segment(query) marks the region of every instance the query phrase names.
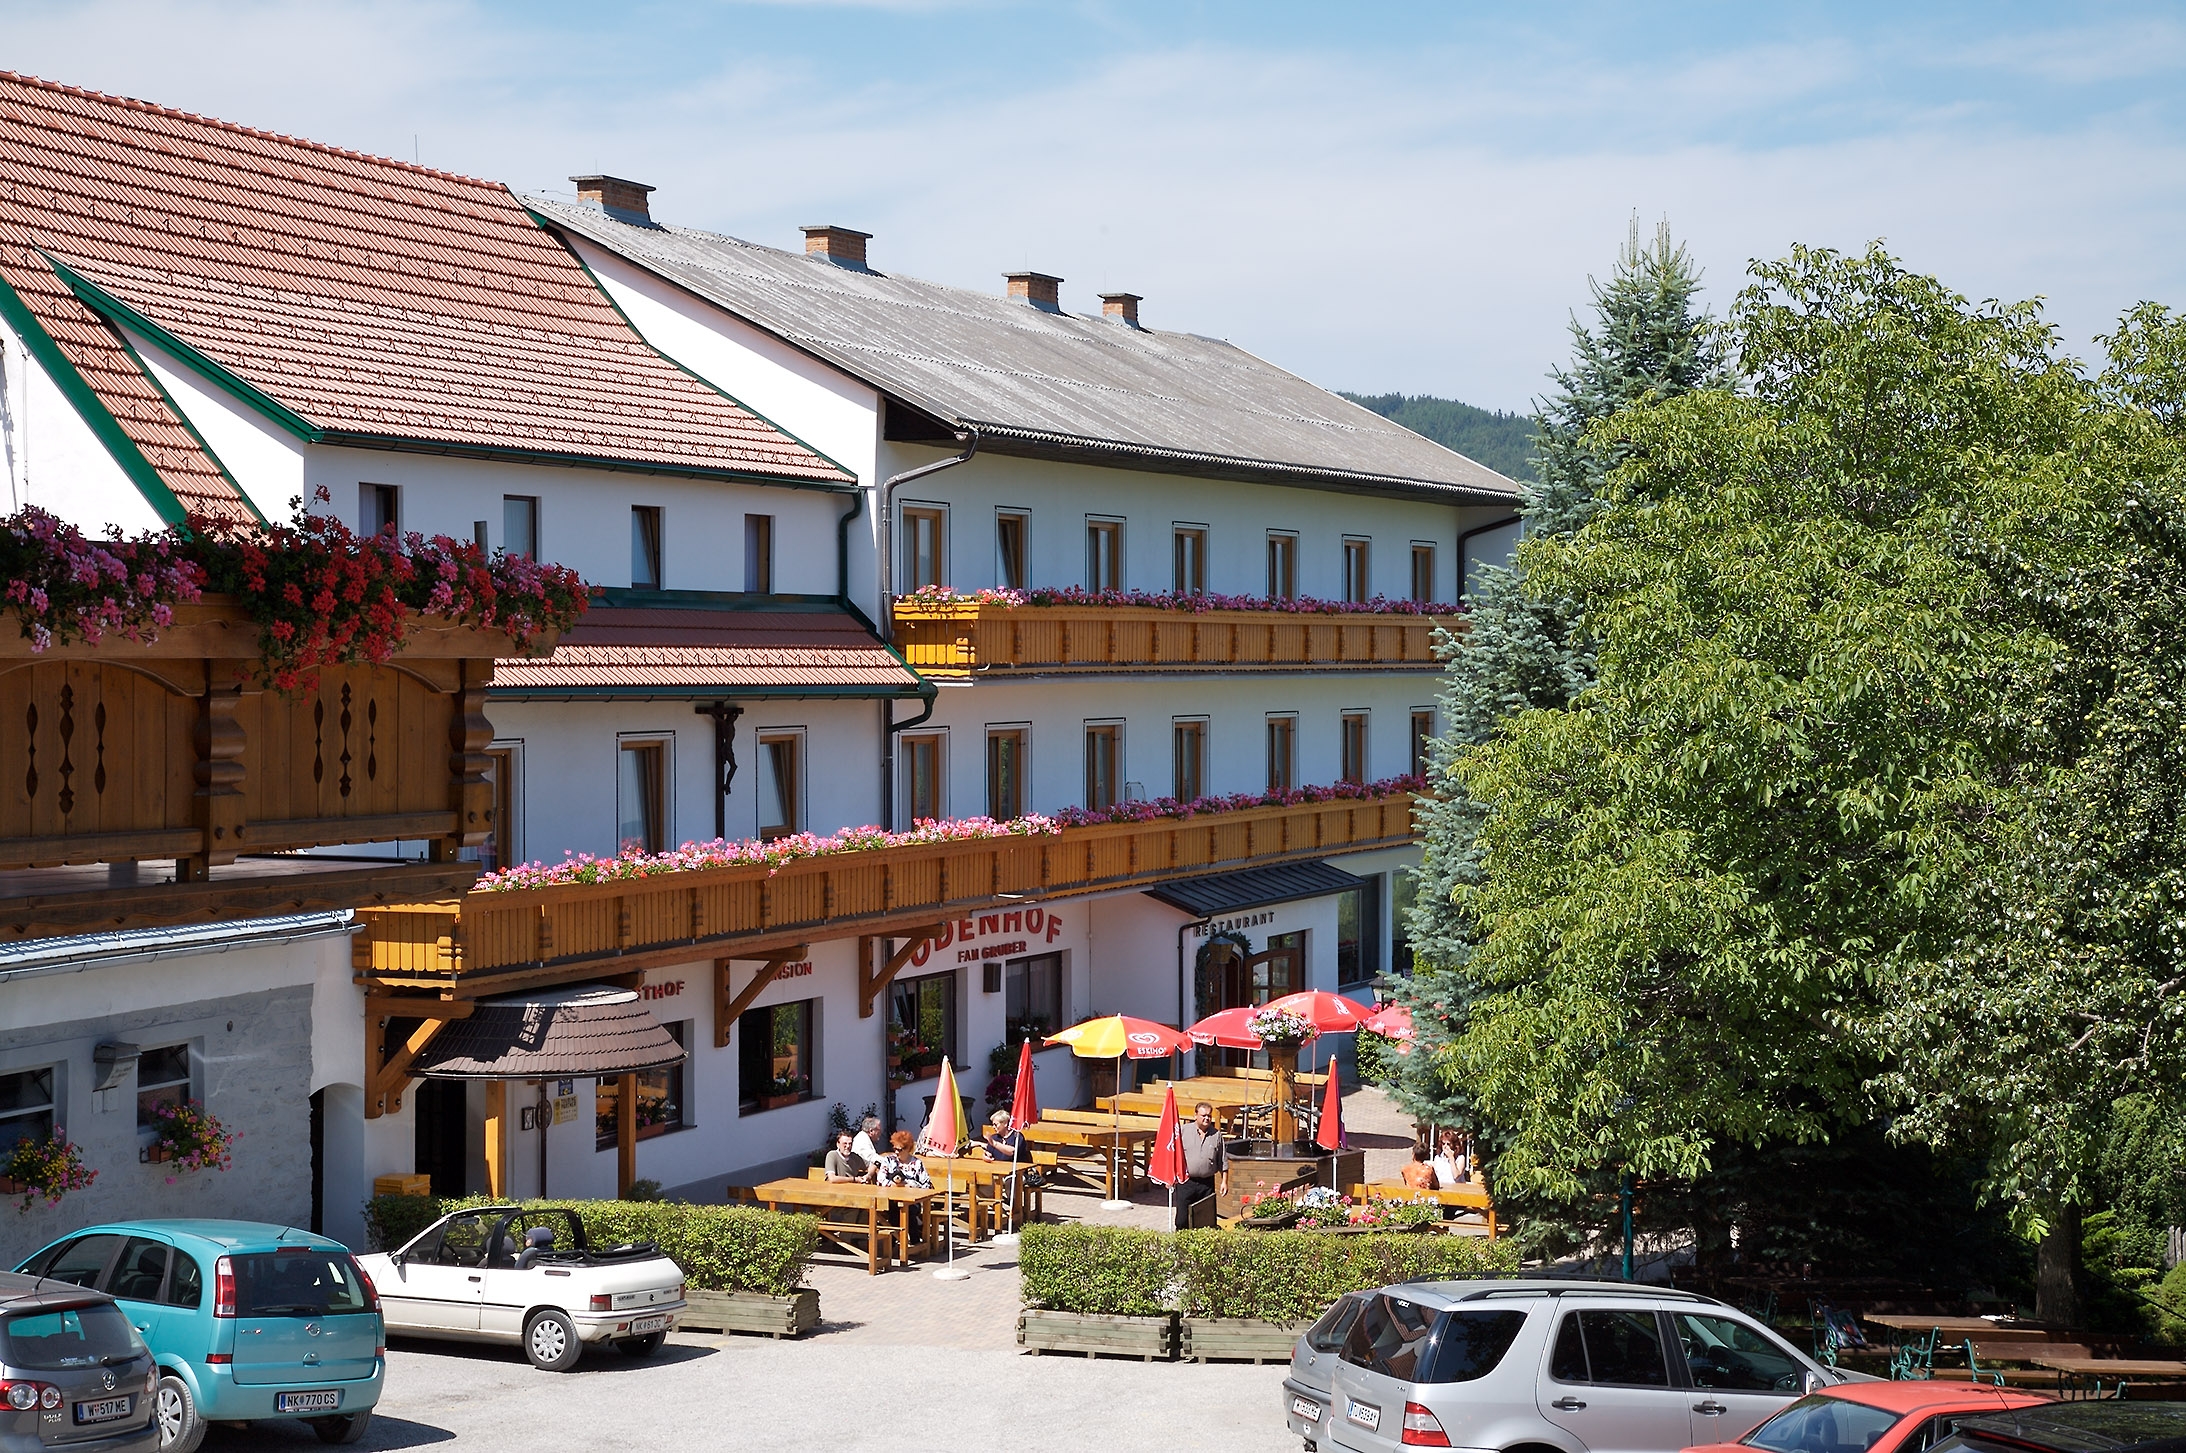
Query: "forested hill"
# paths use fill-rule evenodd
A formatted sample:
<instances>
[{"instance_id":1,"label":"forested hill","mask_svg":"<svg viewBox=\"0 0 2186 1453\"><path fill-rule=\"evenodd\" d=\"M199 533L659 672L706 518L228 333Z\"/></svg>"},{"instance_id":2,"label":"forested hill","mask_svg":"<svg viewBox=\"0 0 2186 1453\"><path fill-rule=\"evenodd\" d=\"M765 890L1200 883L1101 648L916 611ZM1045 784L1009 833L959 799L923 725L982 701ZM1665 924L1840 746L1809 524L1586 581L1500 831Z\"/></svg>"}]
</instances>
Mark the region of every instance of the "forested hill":
<instances>
[{"instance_id":1,"label":"forested hill","mask_svg":"<svg viewBox=\"0 0 2186 1453\"><path fill-rule=\"evenodd\" d=\"M1535 426L1532 415L1485 410L1453 399L1396 394L1366 395L1342 392L1341 396L1515 480L1534 479L1530 438Z\"/></svg>"}]
</instances>

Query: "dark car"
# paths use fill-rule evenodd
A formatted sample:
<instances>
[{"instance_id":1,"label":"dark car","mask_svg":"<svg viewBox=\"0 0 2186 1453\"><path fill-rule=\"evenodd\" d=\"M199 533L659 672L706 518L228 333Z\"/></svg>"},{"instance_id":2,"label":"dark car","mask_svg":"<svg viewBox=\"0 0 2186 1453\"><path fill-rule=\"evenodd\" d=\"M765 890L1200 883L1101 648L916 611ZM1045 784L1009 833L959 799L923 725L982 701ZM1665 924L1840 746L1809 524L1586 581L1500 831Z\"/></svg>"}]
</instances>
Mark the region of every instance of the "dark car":
<instances>
[{"instance_id":1,"label":"dark car","mask_svg":"<svg viewBox=\"0 0 2186 1453\"><path fill-rule=\"evenodd\" d=\"M1933 1446L1931 1453L2186 1453L2186 1404L2148 1401L2092 1400L2041 1405L1962 1421L1956 1433Z\"/></svg>"},{"instance_id":2,"label":"dark car","mask_svg":"<svg viewBox=\"0 0 2186 1453\"><path fill-rule=\"evenodd\" d=\"M156 1372L151 1352L113 1298L63 1282L0 1271L0 1453L29 1453L64 1448L76 1453L155 1453L160 1441L153 1419Z\"/></svg>"}]
</instances>

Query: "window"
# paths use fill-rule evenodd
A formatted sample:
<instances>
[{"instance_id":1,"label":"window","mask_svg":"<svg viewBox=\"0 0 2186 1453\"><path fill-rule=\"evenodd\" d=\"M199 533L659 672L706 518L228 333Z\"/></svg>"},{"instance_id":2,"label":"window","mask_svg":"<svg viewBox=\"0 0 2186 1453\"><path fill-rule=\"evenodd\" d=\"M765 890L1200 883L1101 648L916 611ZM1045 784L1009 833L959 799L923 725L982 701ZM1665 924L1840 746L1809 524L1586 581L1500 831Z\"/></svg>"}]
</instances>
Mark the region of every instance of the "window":
<instances>
[{"instance_id":1,"label":"window","mask_svg":"<svg viewBox=\"0 0 2186 1453\"><path fill-rule=\"evenodd\" d=\"M1029 516L1023 512L1003 511L997 513L997 580L1001 588L1019 590L1028 589L1028 567Z\"/></svg>"},{"instance_id":2,"label":"window","mask_svg":"<svg viewBox=\"0 0 2186 1453\"><path fill-rule=\"evenodd\" d=\"M1296 717L1291 715L1276 715L1267 717L1267 783L1269 791L1289 791L1294 787L1296 775Z\"/></svg>"},{"instance_id":3,"label":"window","mask_svg":"<svg viewBox=\"0 0 2186 1453\"><path fill-rule=\"evenodd\" d=\"M191 1057L189 1044L183 1044L144 1051L139 1056L137 1066L136 1123L139 1128L152 1128L158 1123L155 1112L159 1106L177 1107L191 1098Z\"/></svg>"},{"instance_id":4,"label":"window","mask_svg":"<svg viewBox=\"0 0 2186 1453\"><path fill-rule=\"evenodd\" d=\"M1668 1374L1655 1313L1643 1310L1584 1310L1565 1314L1551 1357L1550 1376L1559 1382L1630 1386L1668 1386Z\"/></svg>"},{"instance_id":5,"label":"window","mask_svg":"<svg viewBox=\"0 0 2186 1453\"><path fill-rule=\"evenodd\" d=\"M167 1305L194 1308L200 1305L203 1287L203 1272L196 1260L188 1253L178 1249L174 1258L171 1272L163 1300Z\"/></svg>"},{"instance_id":6,"label":"window","mask_svg":"<svg viewBox=\"0 0 2186 1453\"><path fill-rule=\"evenodd\" d=\"M1276 599L1291 599L1296 597L1296 572L1297 536L1292 533L1270 532L1267 541L1267 596Z\"/></svg>"},{"instance_id":7,"label":"window","mask_svg":"<svg viewBox=\"0 0 2186 1453\"><path fill-rule=\"evenodd\" d=\"M904 510L904 550L902 579L898 589L905 592L945 584L945 510L938 507L915 507Z\"/></svg>"},{"instance_id":8,"label":"window","mask_svg":"<svg viewBox=\"0 0 2186 1453\"><path fill-rule=\"evenodd\" d=\"M503 549L507 555L537 559L539 551L538 528L538 501L536 497L510 495L504 497L503 528Z\"/></svg>"},{"instance_id":9,"label":"window","mask_svg":"<svg viewBox=\"0 0 2186 1453\"><path fill-rule=\"evenodd\" d=\"M1413 954L1409 939L1409 914L1417 899L1417 879L1410 869L1398 869L1392 875L1392 908L1393 940L1391 968L1393 972L1409 976L1413 969Z\"/></svg>"},{"instance_id":10,"label":"window","mask_svg":"<svg viewBox=\"0 0 2186 1453\"><path fill-rule=\"evenodd\" d=\"M1410 772L1415 776L1424 777L1429 772L1431 744L1435 733L1435 711L1430 708L1418 708L1411 712Z\"/></svg>"},{"instance_id":11,"label":"window","mask_svg":"<svg viewBox=\"0 0 2186 1453\"><path fill-rule=\"evenodd\" d=\"M953 971L906 980L900 978L890 984L891 1039L898 1042L901 1067L913 1072L938 1067L945 1054L954 1065L963 1063L957 1048L957 976Z\"/></svg>"},{"instance_id":12,"label":"window","mask_svg":"<svg viewBox=\"0 0 2186 1453\"><path fill-rule=\"evenodd\" d=\"M1872 1449L1899 1419L1900 1413L1872 1407L1847 1399L1816 1396L1795 1401L1744 1439L1749 1445L1775 1453L1836 1453L1843 1449ZM1956 1420L1937 1419L1898 1443L1901 1453L1914 1453L1933 1444L1937 1423Z\"/></svg>"},{"instance_id":13,"label":"window","mask_svg":"<svg viewBox=\"0 0 2186 1453\"><path fill-rule=\"evenodd\" d=\"M158 1302L166 1282L171 1249L167 1244L141 1237L131 1237L125 1243L104 1288L111 1295L119 1299L144 1302Z\"/></svg>"},{"instance_id":14,"label":"window","mask_svg":"<svg viewBox=\"0 0 2186 1453\"><path fill-rule=\"evenodd\" d=\"M113 1234L94 1234L63 1243L25 1266L25 1270L32 1275L64 1282L80 1287L94 1288L117 1253L123 1237Z\"/></svg>"},{"instance_id":15,"label":"window","mask_svg":"<svg viewBox=\"0 0 2186 1453\"><path fill-rule=\"evenodd\" d=\"M748 1011L738 1019L740 1113L750 1113L765 1108L778 1108L781 1102L809 1099L817 1094L814 1031L817 1000L801 1000Z\"/></svg>"},{"instance_id":16,"label":"window","mask_svg":"<svg viewBox=\"0 0 2186 1453\"><path fill-rule=\"evenodd\" d=\"M1025 778L1029 729L1022 727L989 728L987 738L987 815L995 821L1008 821L1024 815L1027 801Z\"/></svg>"},{"instance_id":17,"label":"window","mask_svg":"<svg viewBox=\"0 0 2186 1453\"><path fill-rule=\"evenodd\" d=\"M617 852L658 853L667 845L667 741L660 739L618 739L617 825Z\"/></svg>"},{"instance_id":18,"label":"window","mask_svg":"<svg viewBox=\"0 0 2186 1453\"><path fill-rule=\"evenodd\" d=\"M359 533L366 536L378 535L389 528L400 532L399 493L397 486L369 483L360 484Z\"/></svg>"},{"instance_id":19,"label":"window","mask_svg":"<svg viewBox=\"0 0 2186 1453\"><path fill-rule=\"evenodd\" d=\"M902 779L904 792L904 820L912 824L945 818L943 782L945 735L941 733L904 734L901 738Z\"/></svg>"},{"instance_id":20,"label":"window","mask_svg":"<svg viewBox=\"0 0 2186 1453\"><path fill-rule=\"evenodd\" d=\"M744 588L747 592L772 593L774 589L774 516L747 513L744 517Z\"/></svg>"},{"instance_id":21,"label":"window","mask_svg":"<svg viewBox=\"0 0 2186 1453\"><path fill-rule=\"evenodd\" d=\"M1123 566L1123 522L1118 520L1087 517L1086 584L1090 591L1122 590L1124 581Z\"/></svg>"},{"instance_id":22,"label":"window","mask_svg":"<svg viewBox=\"0 0 2186 1453\"><path fill-rule=\"evenodd\" d=\"M1006 1018L1005 1043L1012 1044L1025 1037L1044 1037L1063 1028L1063 956L1057 953L1007 961L1004 968L1005 1012Z\"/></svg>"},{"instance_id":23,"label":"window","mask_svg":"<svg viewBox=\"0 0 2186 1453\"><path fill-rule=\"evenodd\" d=\"M1372 980L1379 971L1379 948L1381 925L1381 878L1377 875L1366 879L1361 887L1344 891L1337 896L1337 938L1336 959L1339 985L1359 985Z\"/></svg>"},{"instance_id":24,"label":"window","mask_svg":"<svg viewBox=\"0 0 2186 1453\"><path fill-rule=\"evenodd\" d=\"M1175 526L1173 536L1174 578L1173 591L1178 594L1201 594L1206 592L1206 565L1207 531L1206 526Z\"/></svg>"},{"instance_id":25,"label":"window","mask_svg":"<svg viewBox=\"0 0 2186 1453\"><path fill-rule=\"evenodd\" d=\"M636 1138L653 1138L688 1125L686 1079L689 1063L687 1059L671 1066L636 1073ZM617 1146L621 1082L618 1076L597 1081L595 1125L597 1149L604 1150ZM680 1047L689 1045L688 1022L674 1022L663 1025Z\"/></svg>"},{"instance_id":26,"label":"window","mask_svg":"<svg viewBox=\"0 0 2186 1453\"><path fill-rule=\"evenodd\" d=\"M1411 547L1411 599L1416 602L1430 602L1435 599L1436 569L1436 548L1432 543L1414 542Z\"/></svg>"},{"instance_id":27,"label":"window","mask_svg":"<svg viewBox=\"0 0 2186 1453\"><path fill-rule=\"evenodd\" d=\"M1120 725L1114 724L1087 725L1085 732L1085 806L1090 809L1105 809L1117 802L1120 779Z\"/></svg>"},{"instance_id":28,"label":"window","mask_svg":"<svg viewBox=\"0 0 2186 1453\"><path fill-rule=\"evenodd\" d=\"M15 1145L25 1140L41 1141L51 1136L55 1126L55 1069L45 1068L0 1075L0 1152L11 1152Z\"/></svg>"},{"instance_id":29,"label":"window","mask_svg":"<svg viewBox=\"0 0 2186 1453\"><path fill-rule=\"evenodd\" d=\"M802 733L798 732L761 733L758 738L760 753L759 835L764 841L791 835L802 829L803 817Z\"/></svg>"},{"instance_id":30,"label":"window","mask_svg":"<svg viewBox=\"0 0 2186 1453\"><path fill-rule=\"evenodd\" d=\"M1362 604L1369 600L1371 591L1370 542L1363 538L1347 537L1342 541L1342 560L1343 598L1347 603Z\"/></svg>"},{"instance_id":31,"label":"window","mask_svg":"<svg viewBox=\"0 0 2186 1453\"><path fill-rule=\"evenodd\" d=\"M631 587L635 589L660 589L664 579L662 553L662 513L658 506L633 506L631 513Z\"/></svg>"},{"instance_id":32,"label":"window","mask_svg":"<svg viewBox=\"0 0 2186 1453\"><path fill-rule=\"evenodd\" d=\"M520 744L489 747L485 775L491 789L491 819L486 840L475 851L476 858L485 872L496 871L522 861L518 827L518 785Z\"/></svg>"},{"instance_id":33,"label":"window","mask_svg":"<svg viewBox=\"0 0 2186 1453\"><path fill-rule=\"evenodd\" d=\"M1345 1362L1407 1383L1419 1380L1421 1355L1432 1348L1431 1336L1438 1320L1438 1310L1395 1294L1385 1293L1367 1299L1352 1327L1340 1355ZM1523 1312L1513 1314L1523 1321Z\"/></svg>"},{"instance_id":34,"label":"window","mask_svg":"<svg viewBox=\"0 0 2186 1453\"><path fill-rule=\"evenodd\" d=\"M1341 719L1341 779L1347 782L1363 785L1368 779L1368 734L1369 718L1366 712L1345 712Z\"/></svg>"},{"instance_id":35,"label":"window","mask_svg":"<svg viewBox=\"0 0 2186 1453\"><path fill-rule=\"evenodd\" d=\"M1207 723L1205 719L1186 719L1173 721L1173 743L1174 765L1173 795L1186 803L1205 794L1205 779Z\"/></svg>"},{"instance_id":36,"label":"window","mask_svg":"<svg viewBox=\"0 0 2186 1453\"><path fill-rule=\"evenodd\" d=\"M1789 1351L1747 1324L1727 1316L1675 1313L1672 1321L1682 1342L1693 1385L1698 1388L1739 1391L1769 1391L1798 1386L1803 1366Z\"/></svg>"}]
</instances>

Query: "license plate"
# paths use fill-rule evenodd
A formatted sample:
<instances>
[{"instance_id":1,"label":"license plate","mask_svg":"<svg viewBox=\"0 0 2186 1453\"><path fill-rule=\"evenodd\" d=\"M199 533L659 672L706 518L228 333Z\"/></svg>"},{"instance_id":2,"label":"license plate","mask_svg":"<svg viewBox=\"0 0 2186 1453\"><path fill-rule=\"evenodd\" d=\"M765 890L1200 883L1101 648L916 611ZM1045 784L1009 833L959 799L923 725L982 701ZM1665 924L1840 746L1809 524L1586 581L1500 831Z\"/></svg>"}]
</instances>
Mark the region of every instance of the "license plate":
<instances>
[{"instance_id":1,"label":"license plate","mask_svg":"<svg viewBox=\"0 0 2186 1453\"><path fill-rule=\"evenodd\" d=\"M276 1410L285 1413L332 1411L339 1408L341 1397L340 1390L288 1392L277 1395Z\"/></svg>"},{"instance_id":2,"label":"license plate","mask_svg":"<svg viewBox=\"0 0 2186 1453\"><path fill-rule=\"evenodd\" d=\"M669 1325L670 1318L665 1315L656 1315L637 1319L631 1322L629 1331L633 1334L645 1334L664 1329Z\"/></svg>"},{"instance_id":3,"label":"license plate","mask_svg":"<svg viewBox=\"0 0 2186 1453\"><path fill-rule=\"evenodd\" d=\"M1370 1430L1378 1430L1380 1410L1377 1406L1364 1404L1347 1398L1346 1407L1346 1415L1348 1420L1357 1425Z\"/></svg>"},{"instance_id":4,"label":"license plate","mask_svg":"<svg viewBox=\"0 0 2186 1453\"><path fill-rule=\"evenodd\" d=\"M1321 1413L1320 1405L1301 1397L1293 1397L1290 1406L1292 1414L1309 1421L1318 1423Z\"/></svg>"},{"instance_id":5,"label":"license plate","mask_svg":"<svg viewBox=\"0 0 2186 1453\"><path fill-rule=\"evenodd\" d=\"M129 1396L96 1401L76 1403L74 1411L75 1421L80 1424L103 1422L125 1417L130 1412L132 1400Z\"/></svg>"}]
</instances>

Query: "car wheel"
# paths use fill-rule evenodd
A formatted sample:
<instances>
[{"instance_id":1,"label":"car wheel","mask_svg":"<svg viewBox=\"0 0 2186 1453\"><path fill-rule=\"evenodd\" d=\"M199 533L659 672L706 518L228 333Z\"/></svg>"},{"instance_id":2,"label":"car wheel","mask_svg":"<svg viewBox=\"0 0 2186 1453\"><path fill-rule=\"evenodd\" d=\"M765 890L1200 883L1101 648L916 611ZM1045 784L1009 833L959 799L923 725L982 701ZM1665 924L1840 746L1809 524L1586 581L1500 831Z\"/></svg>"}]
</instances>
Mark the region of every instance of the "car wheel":
<instances>
[{"instance_id":1,"label":"car wheel","mask_svg":"<svg viewBox=\"0 0 2186 1453\"><path fill-rule=\"evenodd\" d=\"M160 1453L195 1453L205 1437L207 1425L200 1417L189 1385L173 1373L161 1372L154 1396L154 1425L158 1432Z\"/></svg>"},{"instance_id":2,"label":"car wheel","mask_svg":"<svg viewBox=\"0 0 2186 1453\"><path fill-rule=\"evenodd\" d=\"M645 1358L654 1355L665 1342L666 1332L656 1332L650 1334L618 1341L615 1345L620 1352L633 1358Z\"/></svg>"},{"instance_id":3,"label":"car wheel","mask_svg":"<svg viewBox=\"0 0 2186 1453\"><path fill-rule=\"evenodd\" d=\"M547 1310L538 1313L527 1323L524 1334L524 1347L530 1362L541 1370L564 1372L574 1369L581 1355L582 1346L571 1318L559 1311Z\"/></svg>"},{"instance_id":4,"label":"car wheel","mask_svg":"<svg viewBox=\"0 0 2186 1453\"><path fill-rule=\"evenodd\" d=\"M371 1416L370 1410L350 1414L317 1418L307 1420L322 1443L337 1445L354 1444L363 1438L368 1428Z\"/></svg>"}]
</instances>

